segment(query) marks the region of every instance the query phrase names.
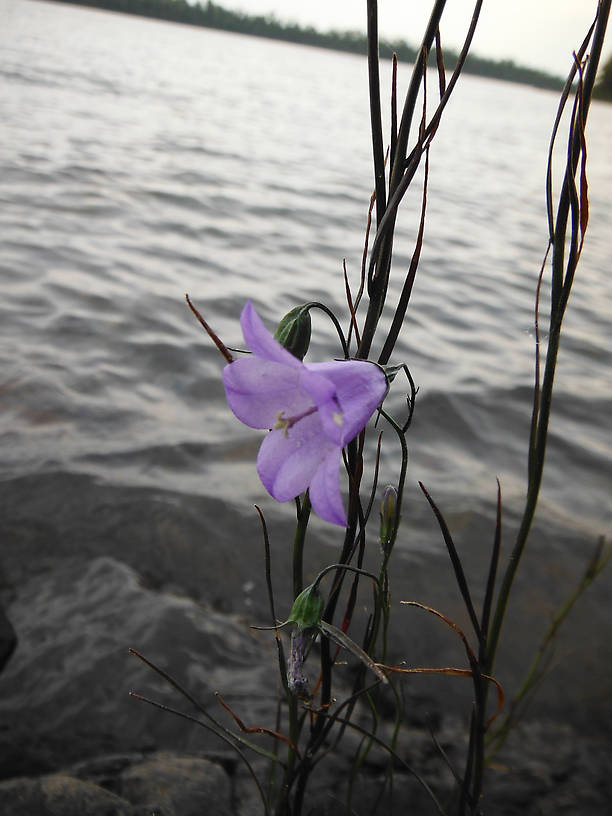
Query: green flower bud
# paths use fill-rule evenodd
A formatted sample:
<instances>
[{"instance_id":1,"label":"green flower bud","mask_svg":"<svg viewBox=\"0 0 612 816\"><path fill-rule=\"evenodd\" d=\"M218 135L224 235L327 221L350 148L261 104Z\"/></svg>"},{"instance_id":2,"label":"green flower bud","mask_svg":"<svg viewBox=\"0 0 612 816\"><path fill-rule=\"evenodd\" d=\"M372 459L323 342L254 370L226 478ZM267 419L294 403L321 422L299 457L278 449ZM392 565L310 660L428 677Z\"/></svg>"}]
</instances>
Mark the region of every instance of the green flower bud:
<instances>
[{"instance_id":1,"label":"green flower bud","mask_svg":"<svg viewBox=\"0 0 612 816\"><path fill-rule=\"evenodd\" d=\"M392 542L396 518L397 506L397 491L394 486L388 485L385 489L381 503L380 522L380 541L382 549L386 553Z\"/></svg>"},{"instance_id":2,"label":"green flower bud","mask_svg":"<svg viewBox=\"0 0 612 816\"><path fill-rule=\"evenodd\" d=\"M323 609L323 598L316 585L310 585L297 596L293 604L288 620L298 625L299 629L305 629L318 626L321 620Z\"/></svg>"},{"instance_id":3,"label":"green flower bud","mask_svg":"<svg viewBox=\"0 0 612 816\"><path fill-rule=\"evenodd\" d=\"M302 305L294 308L283 317L278 325L274 337L278 342L298 359L302 361L309 347L311 335L311 320L308 305Z\"/></svg>"}]
</instances>

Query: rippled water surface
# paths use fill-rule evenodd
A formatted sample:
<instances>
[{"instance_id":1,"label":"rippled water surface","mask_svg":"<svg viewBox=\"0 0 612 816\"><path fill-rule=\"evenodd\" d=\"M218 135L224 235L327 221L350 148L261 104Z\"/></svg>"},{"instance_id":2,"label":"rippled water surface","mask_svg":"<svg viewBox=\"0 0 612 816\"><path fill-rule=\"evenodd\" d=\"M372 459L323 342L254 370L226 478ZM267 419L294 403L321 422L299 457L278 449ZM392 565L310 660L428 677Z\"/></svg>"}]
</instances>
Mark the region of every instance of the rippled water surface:
<instances>
[{"instance_id":1,"label":"rippled water surface","mask_svg":"<svg viewBox=\"0 0 612 816\"><path fill-rule=\"evenodd\" d=\"M229 345L240 345L238 314L249 297L271 327L292 305L312 298L324 301L346 320L342 259L357 287L368 201L372 187L365 62L358 57L154 21L25 0L0 0L0 236L1 478L76 471L116 485L147 486L271 506L254 474L253 459L261 436L237 423L226 407L219 375L222 361L185 308L187 291ZM534 348L533 300L546 234L543 191L546 151L558 99L552 93L465 76L450 105L432 149L428 218L421 267L395 360L407 362L420 389L412 435L409 497L416 497L417 478L467 510L493 500L498 475L510 510L520 508ZM541 512L590 541L609 530L612 438L611 338L612 107L594 103L589 125L591 224L567 317ZM418 190L406 202L400 221L391 297L399 292L411 251L419 205ZM311 358L338 354L332 327L317 315ZM385 454L382 479L393 480L397 465ZM410 74L404 65L399 78L404 89ZM402 410L399 390L390 405Z\"/></svg>"}]
</instances>

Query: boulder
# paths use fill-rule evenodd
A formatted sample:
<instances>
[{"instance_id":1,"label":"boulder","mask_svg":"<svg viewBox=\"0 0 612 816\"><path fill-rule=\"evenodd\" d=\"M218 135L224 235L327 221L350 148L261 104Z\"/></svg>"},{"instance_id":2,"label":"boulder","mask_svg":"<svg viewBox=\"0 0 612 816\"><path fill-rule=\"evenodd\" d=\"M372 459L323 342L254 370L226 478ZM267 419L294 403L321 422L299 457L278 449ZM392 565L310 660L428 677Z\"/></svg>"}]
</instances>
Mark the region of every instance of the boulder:
<instances>
[{"instance_id":1,"label":"boulder","mask_svg":"<svg viewBox=\"0 0 612 816\"><path fill-rule=\"evenodd\" d=\"M139 805L148 812L161 812L167 816L232 816L230 797L230 780L222 768L209 760L193 757L179 757L168 755L159 755L124 771L119 780L120 790L123 797L135 805Z\"/></svg>"},{"instance_id":2,"label":"boulder","mask_svg":"<svg viewBox=\"0 0 612 816\"><path fill-rule=\"evenodd\" d=\"M36 778L24 777L6 781L0 783L0 813L12 816L96 816L137 816L130 803L118 796L96 785L62 774L55 774Z\"/></svg>"},{"instance_id":3,"label":"boulder","mask_svg":"<svg viewBox=\"0 0 612 816\"><path fill-rule=\"evenodd\" d=\"M141 755L104 757L90 763L85 762L59 773L34 777L22 777L0 782L0 813L12 816L152 816L232 816L230 779L221 766L204 758L159 753L146 758ZM84 778L89 773L94 779Z\"/></svg>"},{"instance_id":4,"label":"boulder","mask_svg":"<svg viewBox=\"0 0 612 816\"><path fill-rule=\"evenodd\" d=\"M62 561L54 572L37 575L19 589L9 611L19 638L19 645L0 680L0 750L3 756L2 771L3 777L53 771L84 758L103 754L163 749L191 752L225 747L211 730L212 723L162 677L128 652L133 647L170 674L199 701L203 710L230 727L235 727L230 717L218 704L214 694L218 690L244 720L272 728L278 671L271 634L253 632L235 616L222 615L189 599L144 588L133 569L111 558L100 557L88 562ZM205 728L130 697L130 689L203 721Z\"/></svg>"}]
</instances>

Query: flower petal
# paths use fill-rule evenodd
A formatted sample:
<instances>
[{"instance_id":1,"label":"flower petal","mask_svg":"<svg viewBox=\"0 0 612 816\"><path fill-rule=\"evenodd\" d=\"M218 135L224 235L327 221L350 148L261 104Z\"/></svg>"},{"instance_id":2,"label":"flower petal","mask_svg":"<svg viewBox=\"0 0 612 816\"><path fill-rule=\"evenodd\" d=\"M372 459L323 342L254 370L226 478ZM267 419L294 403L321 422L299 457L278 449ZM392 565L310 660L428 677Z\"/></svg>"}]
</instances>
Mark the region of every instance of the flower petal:
<instances>
[{"instance_id":1,"label":"flower petal","mask_svg":"<svg viewBox=\"0 0 612 816\"><path fill-rule=\"evenodd\" d=\"M245 341L250 351L266 360L277 362L295 368L301 368L303 364L275 340L271 333L266 328L249 300L242 311L240 321Z\"/></svg>"},{"instance_id":2,"label":"flower petal","mask_svg":"<svg viewBox=\"0 0 612 816\"><path fill-rule=\"evenodd\" d=\"M317 406L326 403L336 395L336 387L328 378L310 370L303 365L300 374L300 380L303 387L310 394L313 404Z\"/></svg>"},{"instance_id":3,"label":"flower petal","mask_svg":"<svg viewBox=\"0 0 612 816\"><path fill-rule=\"evenodd\" d=\"M326 435L333 443L341 448L345 445L344 438L345 434L344 429L344 413L334 390L334 394L332 398L323 403L319 404L318 409L324 431Z\"/></svg>"},{"instance_id":4,"label":"flower petal","mask_svg":"<svg viewBox=\"0 0 612 816\"><path fill-rule=\"evenodd\" d=\"M317 470L310 484L309 493L312 506L315 511L323 520L346 527L347 521L339 486L339 475L341 456L341 447L335 447L329 451Z\"/></svg>"},{"instance_id":5,"label":"flower petal","mask_svg":"<svg viewBox=\"0 0 612 816\"><path fill-rule=\"evenodd\" d=\"M321 375L332 382L336 388L336 396L342 412L342 431L340 443L343 447L349 442L364 428L374 411L384 398L388 388L386 376L381 368L372 362L361 360L349 360L304 364L308 370ZM337 418L324 411L320 411L325 431L336 441L336 432L331 423L337 424Z\"/></svg>"},{"instance_id":6,"label":"flower petal","mask_svg":"<svg viewBox=\"0 0 612 816\"><path fill-rule=\"evenodd\" d=\"M252 355L236 361L225 367L222 373L228 403L236 416L246 425L256 428L273 428L281 411L287 416L296 415L308 409L312 404L311 396L301 385L301 370Z\"/></svg>"},{"instance_id":7,"label":"flower petal","mask_svg":"<svg viewBox=\"0 0 612 816\"><path fill-rule=\"evenodd\" d=\"M341 450L330 442L324 434L317 413L304 418L286 432L282 430L274 430L266 436L260 448L257 461L257 471L266 490L278 501L286 501L295 497L305 491L326 456L333 450Z\"/></svg>"},{"instance_id":8,"label":"flower petal","mask_svg":"<svg viewBox=\"0 0 612 816\"><path fill-rule=\"evenodd\" d=\"M331 379L319 373L304 364L301 379L304 389L309 392L318 410L324 430L328 438L336 445L343 447L343 421L341 407L337 397L337 389Z\"/></svg>"}]
</instances>

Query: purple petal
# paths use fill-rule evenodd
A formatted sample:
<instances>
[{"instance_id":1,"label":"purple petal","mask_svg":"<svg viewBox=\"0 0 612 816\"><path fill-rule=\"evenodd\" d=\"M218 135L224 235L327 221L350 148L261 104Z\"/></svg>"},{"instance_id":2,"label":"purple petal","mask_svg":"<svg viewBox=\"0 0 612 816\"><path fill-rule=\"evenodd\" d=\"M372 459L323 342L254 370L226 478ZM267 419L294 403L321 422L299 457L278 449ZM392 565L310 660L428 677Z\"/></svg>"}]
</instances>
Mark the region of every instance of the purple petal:
<instances>
[{"instance_id":1,"label":"purple petal","mask_svg":"<svg viewBox=\"0 0 612 816\"><path fill-rule=\"evenodd\" d=\"M274 338L266 328L256 312L250 300L243 309L240 320L244 338L248 348L253 353L267 360L276 362L295 368L301 368L303 364L280 344Z\"/></svg>"},{"instance_id":2,"label":"purple petal","mask_svg":"<svg viewBox=\"0 0 612 816\"><path fill-rule=\"evenodd\" d=\"M347 525L345 512L339 486L339 473L341 457L341 447L334 447L327 455L318 468L310 484L310 498L313 509L323 520L346 527Z\"/></svg>"},{"instance_id":3,"label":"purple petal","mask_svg":"<svg viewBox=\"0 0 612 816\"><path fill-rule=\"evenodd\" d=\"M346 445L364 428L373 412L382 401L387 391L387 381L383 370L374 363L358 360L306 364L307 369L323 376L336 386L336 396L343 415L341 441L341 446ZM337 433L332 423L337 426L337 419L330 412L320 411L325 430L335 442Z\"/></svg>"},{"instance_id":4,"label":"purple petal","mask_svg":"<svg viewBox=\"0 0 612 816\"><path fill-rule=\"evenodd\" d=\"M344 425L344 412L335 393L333 398L318 406L321 421L323 429L326 435L333 443L341 448L346 444L344 441L345 434Z\"/></svg>"},{"instance_id":5,"label":"purple petal","mask_svg":"<svg viewBox=\"0 0 612 816\"><path fill-rule=\"evenodd\" d=\"M310 395L301 385L302 370L252 355L236 361L225 367L222 373L228 403L236 416L246 425L256 428L273 428L281 411L286 416L296 415L308 409L313 404Z\"/></svg>"},{"instance_id":6,"label":"purple petal","mask_svg":"<svg viewBox=\"0 0 612 816\"><path fill-rule=\"evenodd\" d=\"M341 450L330 442L324 434L317 413L303 418L286 433L282 430L274 430L266 436L260 448L257 461L257 471L266 490L278 501L282 502L294 498L306 490L325 457L333 450Z\"/></svg>"},{"instance_id":7,"label":"purple petal","mask_svg":"<svg viewBox=\"0 0 612 816\"><path fill-rule=\"evenodd\" d=\"M337 398L336 387L329 377L323 376L304 365L301 380L304 388L310 393L313 403L317 407L323 427L328 438L336 445L343 447L343 420L341 408Z\"/></svg>"}]
</instances>

